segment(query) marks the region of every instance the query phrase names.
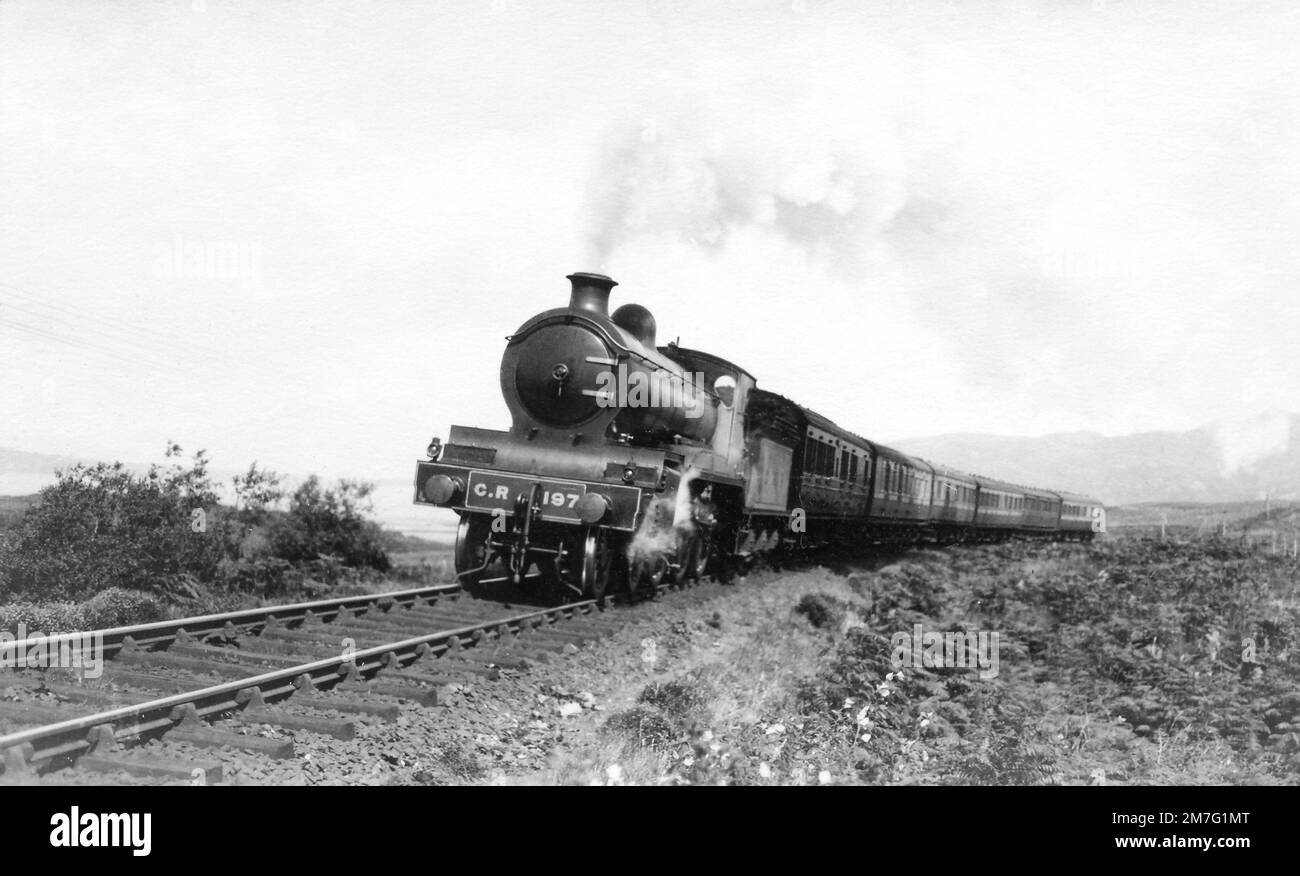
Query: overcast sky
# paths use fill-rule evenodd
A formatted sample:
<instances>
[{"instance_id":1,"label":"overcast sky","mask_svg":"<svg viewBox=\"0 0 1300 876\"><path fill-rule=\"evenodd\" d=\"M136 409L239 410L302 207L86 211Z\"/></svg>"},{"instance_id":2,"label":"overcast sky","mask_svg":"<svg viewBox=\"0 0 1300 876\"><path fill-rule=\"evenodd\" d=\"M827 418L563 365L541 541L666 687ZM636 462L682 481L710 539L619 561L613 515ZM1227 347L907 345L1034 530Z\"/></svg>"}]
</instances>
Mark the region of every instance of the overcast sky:
<instances>
[{"instance_id":1,"label":"overcast sky","mask_svg":"<svg viewBox=\"0 0 1300 876\"><path fill-rule=\"evenodd\" d=\"M775 389L872 438L964 431L1022 434L1191 428L1217 418L1300 406L1299 229L1300 10L1292 3L974 2L483 2L4 2L0 15L0 447L147 461L171 438L234 468L255 459L284 471L404 478L432 435L456 424L507 427L497 374L505 337L536 312L567 301L566 272L594 269L618 279L613 305L636 300L656 313L661 336L733 359Z\"/></svg>"}]
</instances>

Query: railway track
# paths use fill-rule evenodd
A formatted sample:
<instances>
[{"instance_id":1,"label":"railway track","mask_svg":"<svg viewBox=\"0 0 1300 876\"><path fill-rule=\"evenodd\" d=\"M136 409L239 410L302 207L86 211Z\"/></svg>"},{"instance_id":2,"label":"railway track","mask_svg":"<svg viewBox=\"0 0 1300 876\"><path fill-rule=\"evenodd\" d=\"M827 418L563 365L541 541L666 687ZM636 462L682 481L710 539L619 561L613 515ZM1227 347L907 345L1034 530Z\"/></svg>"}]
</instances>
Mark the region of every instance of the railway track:
<instances>
[{"instance_id":1,"label":"railway track","mask_svg":"<svg viewBox=\"0 0 1300 876\"><path fill-rule=\"evenodd\" d=\"M470 600L454 584L371 596L343 598L100 630L105 661L98 679L66 669L29 668L0 674L7 698L0 704L0 722L14 729L0 737L5 781L25 781L75 764L77 770L221 781L219 764L167 762L132 750L161 735L202 747L228 747L259 756L292 757L292 743L264 738L249 729L266 725L351 739L357 720L393 720L400 702L435 707L445 686L469 679L484 679L610 632L620 623L593 601L529 610ZM39 643L48 655L81 633L10 644L10 653L26 654Z\"/></svg>"},{"instance_id":2,"label":"railway track","mask_svg":"<svg viewBox=\"0 0 1300 876\"><path fill-rule=\"evenodd\" d=\"M185 751L221 749L259 760L296 757L293 736L305 731L344 740L353 738L359 722L394 722L401 706L427 709L442 705L449 686L490 680L611 634L631 619L626 611L610 610L614 599L581 601L554 607L519 606L472 599L455 584L186 618L99 631L105 658L98 678L64 668L0 669L0 750L4 768L0 783L83 781L89 776L122 773L148 780L213 784L224 778L220 759L173 755L179 741ZM46 656L83 633L44 637ZM11 654L28 653L36 638L7 646ZM665 590L636 593L638 603Z\"/></svg>"}]
</instances>

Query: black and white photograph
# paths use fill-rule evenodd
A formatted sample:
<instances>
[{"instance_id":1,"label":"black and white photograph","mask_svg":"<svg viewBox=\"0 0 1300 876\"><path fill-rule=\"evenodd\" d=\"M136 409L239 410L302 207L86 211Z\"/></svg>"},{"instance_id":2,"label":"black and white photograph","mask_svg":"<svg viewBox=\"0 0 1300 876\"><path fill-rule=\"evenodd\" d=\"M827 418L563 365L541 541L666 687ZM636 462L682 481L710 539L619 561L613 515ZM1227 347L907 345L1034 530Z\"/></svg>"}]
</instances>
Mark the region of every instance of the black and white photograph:
<instances>
[{"instance_id":1,"label":"black and white photograph","mask_svg":"<svg viewBox=\"0 0 1300 876\"><path fill-rule=\"evenodd\" d=\"M940 808L958 786L1034 808L1028 786L1103 809L1081 828L1118 860L1140 848L1198 850L1223 863L1251 848L1262 807L1140 802L1133 789L1300 785L1300 9L1287 2L1116 0L752 0L741 2L536 0L0 1L0 800L64 800L109 787L132 807L36 806L46 851L113 845L149 857L170 802L226 792L140 789L256 786L236 796L273 808L286 787L303 806L406 799L417 787L509 811L514 787L771 788ZM618 803L571 803L584 829L619 825Z\"/></svg>"}]
</instances>

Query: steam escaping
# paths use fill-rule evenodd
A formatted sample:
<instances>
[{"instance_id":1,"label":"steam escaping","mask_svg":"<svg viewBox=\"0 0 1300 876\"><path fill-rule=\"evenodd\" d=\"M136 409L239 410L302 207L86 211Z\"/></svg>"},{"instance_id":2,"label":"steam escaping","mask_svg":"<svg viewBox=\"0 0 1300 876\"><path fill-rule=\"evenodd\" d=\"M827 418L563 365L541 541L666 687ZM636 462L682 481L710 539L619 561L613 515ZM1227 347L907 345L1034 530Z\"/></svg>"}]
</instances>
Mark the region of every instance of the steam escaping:
<instances>
[{"instance_id":1,"label":"steam escaping","mask_svg":"<svg viewBox=\"0 0 1300 876\"><path fill-rule=\"evenodd\" d=\"M682 473L675 498L673 522L673 528L687 534L694 529L694 511L690 488L692 483L698 476L699 472L694 466L690 466Z\"/></svg>"},{"instance_id":2,"label":"steam escaping","mask_svg":"<svg viewBox=\"0 0 1300 876\"><path fill-rule=\"evenodd\" d=\"M1210 428L1219 449L1221 458L1221 472L1225 475L1231 475L1255 463L1287 451L1291 440L1292 415L1279 411L1270 411L1257 417L1235 421L1220 421Z\"/></svg>"},{"instance_id":3,"label":"steam escaping","mask_svg":"<svg viewBox=\"0 0 1300 876\"><path fill-rule=\"evenodd\" d=\"M690 486L698 475L698 471L692 467L681 475L675 494L656 496L648 505L641 525L628 544L627 555L629 561L674 555L680 539L694 531L695 527Z\"/></svg>"},{"instance_id":4,"label":"steam escaping","mask_svg":"<svg viewBox=\"0 0 1300 876\"><path fill-rule=\"evenodd\" d=\"M629 561L645 560L670 554L676 549L678 533L673 525L675 498L663 496L653 498L647 507L642 523L628 544L627 557Z\"/></svg>"}]
</instances>

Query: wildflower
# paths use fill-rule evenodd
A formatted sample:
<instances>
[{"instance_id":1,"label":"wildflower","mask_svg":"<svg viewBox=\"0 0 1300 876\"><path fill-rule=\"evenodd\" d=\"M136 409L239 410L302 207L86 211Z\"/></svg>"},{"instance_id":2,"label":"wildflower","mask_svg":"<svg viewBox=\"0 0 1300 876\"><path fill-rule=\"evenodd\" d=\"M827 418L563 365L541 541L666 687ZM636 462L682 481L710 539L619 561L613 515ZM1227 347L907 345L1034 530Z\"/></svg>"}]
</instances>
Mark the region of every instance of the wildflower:
<instances>
[{"instance_id":1,"label":"wildflower","mask_svg":"<svg viewBox=\"0 0 1300 876\"><path fill-rule=\"evenodd\" d=\"M818 774L818 782L823 785L830 784L832 780L832 776L829 771L823 769Z\"/></svg>"},{"instance_id":2,"label":"wildflower","mask_svg":"<svg viewBox=\"0 0 1300 876\"><path fill-rule=\"evenodd\" d=\"M871 738L872 738L872 734L868 733L864 733L860 738L864 744L870 742Z\"/></svg>"},{"instance_id":3,"label":"wildflower","mask_svg":"<svg viewBox=\"0 0 1300 876\"><path fill-rule=\"evenodd\" d=\"M615 785L622 783L624 775L621 766L617 764L613 764L606 768L605 772L608 780L608 784Z\"/></svg>"},{"instance_id":4,"label":"wildflower","mask_svg":"<svg viewBox=\"0 0 1300 876\"><path fill-rule=\"evenodd\" d=\"M758 769L758 773L761 778L767 779L772 777L773 773L772 769L769 764L765 762L760 762Z\"/></svg>"}]
</instances>

